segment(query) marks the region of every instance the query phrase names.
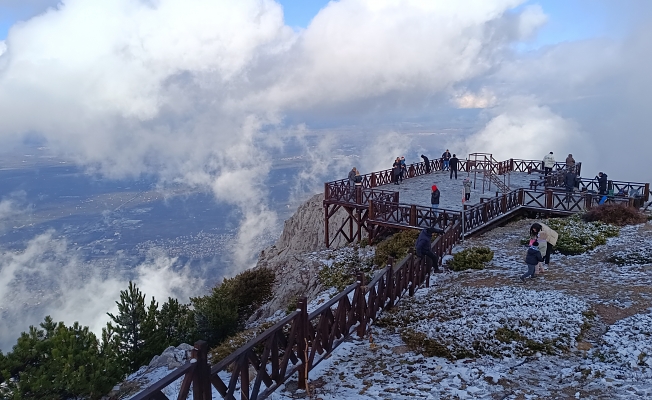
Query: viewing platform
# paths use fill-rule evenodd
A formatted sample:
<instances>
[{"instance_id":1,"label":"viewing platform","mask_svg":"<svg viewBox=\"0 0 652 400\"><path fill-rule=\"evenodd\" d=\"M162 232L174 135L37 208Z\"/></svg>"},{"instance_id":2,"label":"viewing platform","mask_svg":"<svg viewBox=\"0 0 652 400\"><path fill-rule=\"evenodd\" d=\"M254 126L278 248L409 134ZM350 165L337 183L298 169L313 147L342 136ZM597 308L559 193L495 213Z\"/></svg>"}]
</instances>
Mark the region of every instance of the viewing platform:
<instances>
[{"instance_id":1,"label":"viewing platform","mask_svg":"<svg viewBox=\"0 0 652 400\"><path fill-rule=\"evenodd\" d=\"M349 243L359 241L365 236L371 240L388 229L419 229L435 226L443 229L459 220L461 235L465 237L478 233L519 213L526 212L549 216L565 216L587 210L601 203L614 203L641 208L649 198L649 183L608 180L609 195L600 195L598 180L581 177L581 162L574 165L573 170L577 175L574 192L568 192L563 184L568 171L565 163L556 163L552 172L547 175L543 173L542 161L536 160L510 159L505 161L496 161L489 153L471 153L468 159L459 161L457 178L450 179L450 171L444 171L442 160L430 160L430 173L423 162L407 165L403 181L398 185L392 182L392 169L362 175L362 182L354 187L347 179L325 183L324 200L325 245L329 247L340 234ZM330 218L343 208L349 214L332 236L329 225ZM441 193L439 209L433 210L430 205L431 185L437 185ZM462 203L464 177L472 181L471 198L469 202Z\"/></svg>"}]
</instances>

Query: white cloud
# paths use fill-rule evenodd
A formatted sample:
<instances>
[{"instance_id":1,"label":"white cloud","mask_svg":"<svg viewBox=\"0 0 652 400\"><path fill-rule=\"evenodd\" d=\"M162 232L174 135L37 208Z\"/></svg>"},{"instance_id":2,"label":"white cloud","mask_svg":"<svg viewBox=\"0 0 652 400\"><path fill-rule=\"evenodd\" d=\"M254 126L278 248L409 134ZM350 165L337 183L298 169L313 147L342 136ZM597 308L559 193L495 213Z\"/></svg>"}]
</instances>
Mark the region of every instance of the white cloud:
<instances>
[{"instance_id":1,"label":"white cloud","mask_svg":"<svg viewBox=\"0 0 652 400\"><path fill-rule=\"evenodd\" d=\"M51 315L55 321L63 321L68 324L78 321L98 334L109 320L106 312L116 312L115 301L119 300L119 292L126 289L129 280L119 268L122 264L119 256L108 265L87 263L65 240L57 237L53 230L30 240L23 251L4 250L0 255L0 350L9 351L22 331L26 331L29 325L38 325L46 315ZM146 296L148 303L153 295L159 303L166 302L168 297L174 297L187 304L190 295L198 295L197 288L203 287L203 281L191 275L188 269L179 265L176 259L152 252L144 262L137 266L131 278Z\"/></svg>"},{"instance_id":2,"label":"white cloud","mask_svg":"<svg viewBox=\"0 0 652 400\"><path fill-rule=\"evenodd\" d=\"M464 146L468 152L482 150L483 152L492 153L493 157L499 160L514 158L533 159L538 160L551 151L561 160L569 153L573 153L573 149L586 143L585 139L576 123L571 120L567 120L554 113L547 107L538 105L535 99L518 97L511 100L499 109L495 110L496 114L486 125L482 130L466 139Z\"/></svg>"}]
</instances>

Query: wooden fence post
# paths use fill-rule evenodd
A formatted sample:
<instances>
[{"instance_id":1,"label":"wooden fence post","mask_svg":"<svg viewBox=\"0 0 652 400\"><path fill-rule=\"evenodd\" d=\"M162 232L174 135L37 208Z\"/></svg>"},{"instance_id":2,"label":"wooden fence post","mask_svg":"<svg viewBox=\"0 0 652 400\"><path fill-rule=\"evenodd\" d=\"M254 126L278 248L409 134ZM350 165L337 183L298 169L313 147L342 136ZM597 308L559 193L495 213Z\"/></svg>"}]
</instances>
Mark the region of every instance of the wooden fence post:
<instances>
[{"instance_id":1,"label":"wooden fence post","mask_svg":"<svg viewBox=\"0 0 652 400\"><path fill-rule=\"evenodd\" d=\"M649 200L650 188L650 183L646 183L644 189L643 198L644 196L645 201L647 201Z\"/></svg>"},{"instance_id":2,"label":"wooden fence post","mask_svg":"<svg viewBox=\"0 0 652 400\"><path fill-rule=\"evenodd\" d=\"M377 186L377 178L375 172L373 173L371 173L370 184L371 188L373 188Z\"/></svg>"},{"instance_id":3,"label":"wooden fence post","mask_svg":"<svg viewBox=\"0 0 652 400\"><path fill-rule=\"evenodd\" d=\"M394 277L393 262L394 261L392 257L389 257L387 263L389 268L388 272L387 285L387 289L389 293L390 302L388 308L393 307L395 298L395 288L396 286Z\"/></svg>"},{"instance_id":4,"label":"wooden fence post","mask_svg":"<svg viewBox=\"0 0 652 400\"><path fill-rule=\"evenodd\" d=\"M417 224L417 220L416 213L417 215L416 205L412 204L410 207L410 211L409 224L412 226L416 226Z\"/></svg>"},{"instance_id":5,"label":"wooden fence post","mask_svg":"<svg viewBox=\"0 0 652 400\"><path fill-rule=\"evenodd\" d=\"M210 368L207 359L208 346L207 342L200 340L195 343L190 357L197 363L193 376L193 398L199 400L211 400L212 398L210 379Z\"/></svg>"},{"instance_id":6,"label":"wooden fence post","mask_svg":"<svg viewBox=\"0 0 652 400\"><path fill-rule=\"evenodd\" d=\"M551 189L546 189L545 192L545 205L547 209L552 209L553 207L553 193Z\"/></svg>"},{"instance_id":7,"label":"wooden fence post","mask_svg":"<svg viewBox=\"0 0 652 400\"><path fill-rule=\"evenodd\" d=\"M307 298L302 296L297 302L297 307L300 311L300 315L296 323L298 323L297 340L297 348L298 358L301 360L302 364L299 370L298 388L301 389L306 390L308 386L308 374L309 370L307 353L308 349L308 327Z\"/></svg>"},{"instance_id":8,"label":"wooden fence post","mask_svg":"<svg viewBox=\"0 0 652 400\"><path fill-rule=\"evenodd\" d=\"M357 275L358 288L356 289L357 301L357 312L358 320L359 324L357 330L358 337L363 338L366 332L367 316L366 310L365 289L365 277L364 272L359 271Z\"/></svg>"}]
</instances>

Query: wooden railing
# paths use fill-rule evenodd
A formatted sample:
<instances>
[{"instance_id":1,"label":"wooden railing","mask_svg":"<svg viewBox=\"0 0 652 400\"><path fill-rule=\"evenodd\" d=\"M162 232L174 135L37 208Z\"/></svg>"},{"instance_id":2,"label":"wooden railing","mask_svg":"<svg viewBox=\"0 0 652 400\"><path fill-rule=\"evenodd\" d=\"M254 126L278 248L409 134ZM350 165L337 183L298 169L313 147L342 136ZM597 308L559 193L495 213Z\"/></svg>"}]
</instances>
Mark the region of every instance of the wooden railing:
<instances>
[{"instance_id":1,"label":"wooden railing","mask_svg":"<svg viewBox=\"0 0 652 400\"><path fill-rule=\"evenodd\" d=\"M461 219L461 212L447 209L437 209L409 204L404 204L375 200L370 202L369 211L369 221L376 224L380 223L389 226L397 225L395 226L407 225L411 227L418 228L436 227L444 229L449 225Z\"/></svg>"},{"instance_id":2,"label":"wooden railing","mask_svg":"<svg viewBox=\"0 0 652 400\"><path fill-rule=\"evenodd\" d=\"M300 299L296 310L224 359L209 368L205 341L195 344L192 360L135 396L134 400L164 400L169 398L163 394L163 389L183 376L181 390L175 398L186 400L192 383L193 396L194 400L211 400L213 387L224 399L264 399L292 376L298 375L299 388L306 388L310 371L323 360L348 337L355 333L360 337L365 336L368 325L374 322L382 311L395 305L400 298L406 294L413 295L417 289L423 285L428 286L432 265L410 253L396 265L389 259L386 267L376 273L372 280L365 285L363 273L357 273L357 281L331 299L312 313L307 314L307 302L305 298ZM460 221L446 227L446 231L432 242L432 251L439 256L439 263L444 254L449 254L462 235Z\"/></svg>"}]
</instances>

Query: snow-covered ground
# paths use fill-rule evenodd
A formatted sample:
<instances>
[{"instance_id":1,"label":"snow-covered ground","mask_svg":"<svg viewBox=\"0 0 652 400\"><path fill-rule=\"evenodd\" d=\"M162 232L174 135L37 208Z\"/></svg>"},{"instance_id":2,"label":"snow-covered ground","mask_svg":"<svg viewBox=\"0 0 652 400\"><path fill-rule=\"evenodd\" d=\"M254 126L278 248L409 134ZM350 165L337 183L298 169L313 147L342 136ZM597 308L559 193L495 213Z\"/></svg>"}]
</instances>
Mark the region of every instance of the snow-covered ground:
<instances>
[{"instance_id":1,"label":"snow-covered ground","mask_svg":"<svg viewBox=\"0 0 652 400\"><path fill-rule=\"evenodd\" d=\"M380 189L398 191L400 203L413 204L430 207L431 187L436 184L441 193L440 202L440 208L455 210L462 210L463 179L467 177L474 183L474 173L468 174L464 172L458 172L458 179L450 179L449 172L445 171L436 171L429 174L417 176L413 178L406 179L399 185L390 184L379 187ZM500 176L501 181L506 178L505 182L511 189L528 188L531 179L538 179L539 175L520 172L513 172L508 175ZM475 182L475 188L472 184L470 200L466 204L471 205L479 203L480 197L490 197L495 196L497 188L493 183L490 190L486 190L483 194L482 174L478 173ZM485 188L490 187L486 184Z\"/></svg>"}]
</instances>

